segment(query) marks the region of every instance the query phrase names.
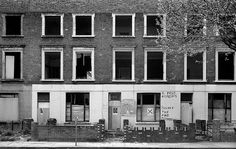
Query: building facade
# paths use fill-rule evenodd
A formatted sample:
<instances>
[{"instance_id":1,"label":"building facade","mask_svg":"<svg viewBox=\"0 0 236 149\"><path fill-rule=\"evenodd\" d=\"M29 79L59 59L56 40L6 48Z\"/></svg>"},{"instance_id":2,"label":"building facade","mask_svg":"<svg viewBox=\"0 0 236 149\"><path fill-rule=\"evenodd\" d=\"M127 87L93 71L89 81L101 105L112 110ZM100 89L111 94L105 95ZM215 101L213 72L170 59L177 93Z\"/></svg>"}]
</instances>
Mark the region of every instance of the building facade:
<instances>
[{"instance_id":1,"label":"building facade","mask_svg":"<svg viewBox=\"0 0 236 149\"><path fill-rule=\"evenodd\" d=\"M202 34L209 37L204 47L199 48L197 53L193 55L182 53L177 54L166 49L159 39L168 37L168 16L164 11L159 9L155 0L119 2L107 0L103 1L79 0L66 2L62 1L44 1L32 0L26 1L2 1L0 7L1 14L0 25L1 31L0 46L1 50L0 55L1 62L0 69L1 80L0 85L0 121L18 120L31 117L41 124L45 124L48 118L56 118L58 123L71 123L77 118L79 122L90 123L98 122L99 119L105 119L106 129L123 129L123 120L128 119L130 125L137 127L157 127L160 119L172 120L177 118L187 125L198 119L208 120L217 119L228 121L236 120L236 85L236 61L235 52L227 47L214 32L212 27L206 23L202 29ZM186 29L182 34L188 34L190 30ZM179 47L172 47L175 51ZM192 47L197 48L193 43Z\"/></svg>"}]
</instances>

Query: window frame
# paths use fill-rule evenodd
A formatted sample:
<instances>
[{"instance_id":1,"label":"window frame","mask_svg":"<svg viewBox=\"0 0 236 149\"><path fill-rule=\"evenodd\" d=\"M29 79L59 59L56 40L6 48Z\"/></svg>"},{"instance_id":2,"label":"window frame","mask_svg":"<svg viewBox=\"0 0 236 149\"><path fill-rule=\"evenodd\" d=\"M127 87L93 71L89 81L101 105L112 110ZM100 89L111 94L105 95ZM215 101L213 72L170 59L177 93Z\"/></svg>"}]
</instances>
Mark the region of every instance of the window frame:
<instances>
[{"instance_id":1,"label":"window frame","mask_svg":"<svg viewBox=\"0 0 236 149\"><path fill-rule=\"evenodd\" d=\"M145 48L144 51L144 81L147 82L165 82L167 81L166 76L166 50L164 50L157 48ZM162 61L163 67L163 79L157 80L156 78L155 80L149 79L147 77L147 53L150 52L162 52L163 54L163 63Z\"/></svg>"},{"instance_id":2,"label":"window frame","mask_svg":"<svg viewBox=\"0 0 236 149\"><path fill-rule=\"evenodd\" d=\"M74 47L73 49L73 53L72 68L72 72L73 70L72 77L72 81L95 81L94 72L94 48L77 47ZM76 55L77 51L79 53L91 53L91 64L92 74L92 78L90 79L76 79Z\"/></svg>"},{"instance_id":3,"label":"window frame","mask_svg":"<svg viewBox=\"0 0 236 149\"><path fill-rule=\"evenodd\" d=\"M23 80L23 48L17 47L15 48L3 48L2 53L2 80ZM18 79L13 78L15 79L6 79L6 63L5 56L7 52L19 52L20 54L21 63L20 66L21 71L20 74L20 79L16 78Z\"/></svg>"},{"instance_id":4,"label":"window frame","mask_svg":"<svg viewBox=\"0 0 236 149\"><path fill-rule=\"evenodd\" d=\"M200 16L198 15L203 16L203 17L202 24L203 22L202 26L203 24L202 33L203 31L202 36L206 36L207 34L207 21L205 17L201 14L186 14L185 16L185 20L184 33L184 37L188 37L187 31L188 27L188 15L195 15ZM192 35L195 36L200 36L198 35Z\"/></svg>"},{"instance_id":5,"label":"window frame","mask_svg":"<svg viewBox=\"0 0 236 149\"><path fill-rule=\"evenodd\" d=\"M145 14L143 15L144 19L144 33L143 37L145 38L148 37L152 38L155 37L153 38L160 37L166 37L166 14L162 14L157 13L155 14ZM147 17L150 16L161 16L162 15L163 17L163 35L147 35Z\"/></svg>"},{"instance_id":6,"label":"window frame","mask_svg":"<svg viewBox=\"0 0 236 149\"><path fill-rule=\"evenodd\" d=\"M215 82L236 82L236 52L234 50L227 48L216 48L215 57ZM232 52L234 55L234 79L232 80L219 80L218 77L219 73L218 66L219 65L218 60L219 60L218 57L219 52L223 52L227 53L228 52Z\"/></svg>"},{"instance_id":7,"label":"window frame","mask_svg":"<svg viewBox=\"0 0 236 149\"><path fill-rule=\"evenodd\" d=\"M135 63L134 52L134 48L113 48L113 53L112 68L113 68L112 71L112 81L117 82L134 82L135 80ZM116 62L115 64L116 60L116 52L131 52L132 56L132 58L131 63L132 61L131 68L131 79L129 80L120 80L116 78Z\"/></svg>"},{"instance_id":8,"label":"window frame","mask_svg":"<svg viewBox=\"0 0 236 149\"><path fill-rule=\"evenodd\" d=\"M186 51L184 54L184 82L204 82L208 81L206 79L206 50L204 50L196 52L198 53L202 52L203 56L202 54L203 58L203 65L202 63L203 71L202 69L203 73L203 78L201 79L188 79L187 76L187 60L188 56Z\"/></svg>"},{"instance_id":9,"label":"window frame","mask_svg":"<svg viewBox=\"0 0 236 149\"><path fill-rule=\"evenodd\" d=\"M95 37L94 30L94 22L95 14L72 14L72 18L73 20L72 24L73 28L72 33L72 37ZM91 35L76 35L76 17L78 16L90 16L91 18Z\"/></svg>"},{"instance_id":10,"label":"window frame","mask_svg":"<svg viewBox=\"0 0 236 149\"><path fill-rule=\"evenodd\" d=\"M54 47L48 48L50 47L44 47L46 48L42 48L41 52L42 56L41 63L41 81L64 81L63 78L63 49L62 47L58 48L60 47L56 47L52 48ZM48 52L59 52L60 54L60 79L46 79L45 76L45 53Z\"/></svg>"},{"instance_id":11,"label":"window frame","mask_svg":"<svg viewBox=\"0 0 236 149\"><path fill-rule=\"evenodd\" d=\"M135 37L135 13L119 14L121 13L112 13L112 37ZM116 24L116 16L132 16L132 35L116 35L116 26L115 28Z\"/></svg>"},{"instance_id":12,"label":"window frame","mask_svg":"<svg viewBox=\"0 0 236 149\"><path fill-rule=\"evenodd\" d=\"M64 35L64 25L63 27L64 14L51 13L47 13L45 14L41 14L42 22L42 32L41 37L63 37ZM45 35L45 24L46 22L45 17L47 16L59 16L60 18L60 35Z\"/></svg>"},{"instance_id":13,"label":"window frame","mask_svg":"<svg viewBox=\"0 0 236 149\"><path fill-rule=\"evenodd\" d=\"M2 14L3 21L2 32L2 37L24 37L23 30L23 22L24 14ZM21 29L20 30L21 34L19 35L6 35L6 27L7 29L6 24L6 16L20 16L21 18Z\"/></svg>"}]
</instances>

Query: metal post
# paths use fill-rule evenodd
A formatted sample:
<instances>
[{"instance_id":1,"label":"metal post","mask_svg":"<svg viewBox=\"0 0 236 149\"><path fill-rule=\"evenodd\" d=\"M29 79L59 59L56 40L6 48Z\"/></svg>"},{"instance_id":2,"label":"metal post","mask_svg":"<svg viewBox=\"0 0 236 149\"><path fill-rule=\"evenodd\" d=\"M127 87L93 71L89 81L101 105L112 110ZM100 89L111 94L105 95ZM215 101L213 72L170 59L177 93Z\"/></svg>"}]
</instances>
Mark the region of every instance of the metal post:
<instances>
[{"instance_id":1,"label":"metal post","mask_svg":"<svg viewBox=\"0 0 236 149\"><path fill-rule=\"evenodd\" d=\"M78 117L76 117L75 122L75 136L76 134L75 139L75 146L77 146L77 129Z\"/></svg>"}]
</instances>

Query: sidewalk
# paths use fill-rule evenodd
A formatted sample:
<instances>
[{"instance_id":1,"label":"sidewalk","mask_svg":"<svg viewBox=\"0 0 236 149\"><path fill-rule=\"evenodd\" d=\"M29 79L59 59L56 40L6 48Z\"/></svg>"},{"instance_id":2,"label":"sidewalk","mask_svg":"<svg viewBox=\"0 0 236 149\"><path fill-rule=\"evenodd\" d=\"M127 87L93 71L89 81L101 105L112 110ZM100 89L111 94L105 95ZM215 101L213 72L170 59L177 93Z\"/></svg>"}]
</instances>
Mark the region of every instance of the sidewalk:
<instances>
[{"instance_id":1,"label":"sidewalk","mask_svg":"<svg viewBox=\"0 0 236 149\"><path fill-rule=\"evenodd\" d=\"M236 148L236 142L207 142L187 143L132 143L112 142L98 142L100 143L94 142L79 142L76 147L75 144L74 142L30 142L15 141L13 142L0 142L0 148L8 148L6 147L13 148L55 148L59 147L62 148L72 148L77 147L88 148L137 148Z\"/></svg>"}]
</instances>

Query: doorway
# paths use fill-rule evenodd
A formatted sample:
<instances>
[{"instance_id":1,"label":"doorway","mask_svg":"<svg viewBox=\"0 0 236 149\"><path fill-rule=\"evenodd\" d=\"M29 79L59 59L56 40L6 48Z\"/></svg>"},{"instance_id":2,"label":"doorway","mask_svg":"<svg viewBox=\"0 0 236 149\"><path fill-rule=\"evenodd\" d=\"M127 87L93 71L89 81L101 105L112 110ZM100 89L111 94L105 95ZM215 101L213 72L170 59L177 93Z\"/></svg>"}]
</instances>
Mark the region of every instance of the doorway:
<instances>
[{"instance_id":1,"label":"doorway","mask_svg":"<svg viewBox=\"0 0 236 149\"><path fill-rule=\"evenodd\" d=\"M111 130L116 130L121 128L121 106L120 108L121 102L121 93L113 92L114 93L109 93L108 98L109 101L108 114L109 112L108 117L108 129Z\"/></svg>"},{"instance_id":2,"label":"doorway","mask_svg":"<svg viewBox=\"0 0 236 149\"><path fill-rule=\"evenodd\" d=\"M190 93L181 93L181 120L183 124L190 125L188 124L193 122L193 114L192 99L192 95L194 94Z\"/></svg>"},{"instance_id":3,"label":"doorway","mask_svg":"<svg viewBox=\"0 0 236 149\"><path fill-rule=\"evenodd\" d=\"M38 112L37 110L38 116L37 114L38 119L38 121L37 119L39 125L46 125L47 121L49 118L50 110L49 112L50 108L49 101L50 96L49 98L49 93L38 93Z\"/></svg>"}]
</instances>

